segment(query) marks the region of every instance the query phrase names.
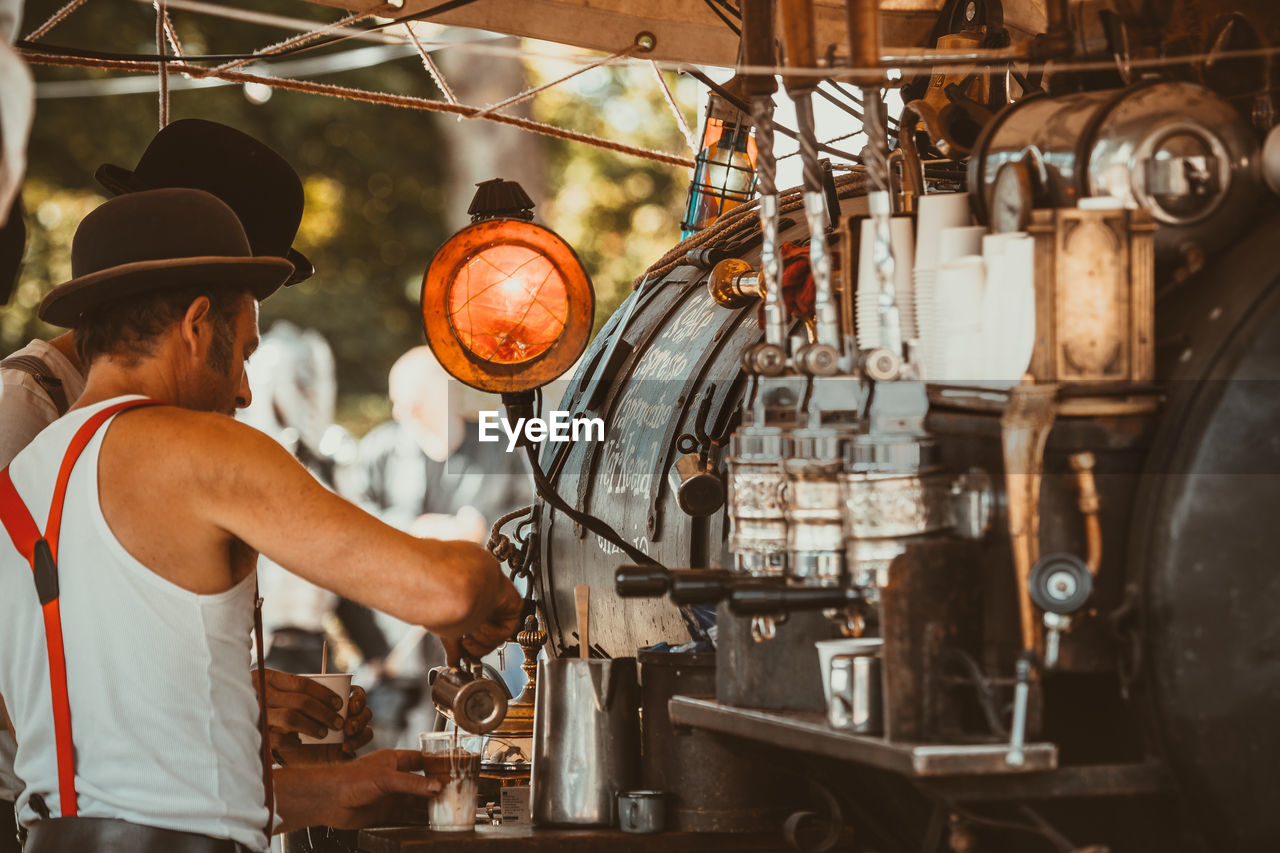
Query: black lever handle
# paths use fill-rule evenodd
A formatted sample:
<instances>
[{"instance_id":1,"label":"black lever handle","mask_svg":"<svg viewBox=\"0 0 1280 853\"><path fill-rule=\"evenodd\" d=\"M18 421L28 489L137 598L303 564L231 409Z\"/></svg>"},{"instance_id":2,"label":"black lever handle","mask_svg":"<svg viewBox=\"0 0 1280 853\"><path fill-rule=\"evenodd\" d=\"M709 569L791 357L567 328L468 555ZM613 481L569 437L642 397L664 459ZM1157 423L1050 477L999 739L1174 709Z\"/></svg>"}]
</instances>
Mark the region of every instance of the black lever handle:
<instances>
[{"instance_id":1,"label":"black lever handle","mask_svg":"<svg viewBox=\"0 0 1280 853\"><path fill-rule=\"evenodd\" d=\"M629 598L660 597L668 593L676 605L714 604L725 598L735 577L733 573L724 569L679 569L667 571L657 567L637 565L624 565L615 571L615 590L620 597Z\"/></svg>"},{"instance_id":2,"label":"black lever handle","mask_svg":"<svg viewBox=\"0 0 1280 853\"><path fill-rule=\"evenodd\" d=\"M624 565L615 570L615 590L618 596L624 598L651 598L664 596L670 587L670 573L665 569L659 567L642 565Z\"/></svg>"},{"instance_id":3,"label":"black lever handle","mask_svg":"<svg viewBox=\"0 0 1280 853\"><path fill-rule=\"evenodd\" d=\"M787 587L768 582L756 584L738 584L732 589L728 597L730 609L737 615L764 615L806 610L839 609L862 602L862 594L856 589L837 587Z\"/></svg>"}]
</instances>

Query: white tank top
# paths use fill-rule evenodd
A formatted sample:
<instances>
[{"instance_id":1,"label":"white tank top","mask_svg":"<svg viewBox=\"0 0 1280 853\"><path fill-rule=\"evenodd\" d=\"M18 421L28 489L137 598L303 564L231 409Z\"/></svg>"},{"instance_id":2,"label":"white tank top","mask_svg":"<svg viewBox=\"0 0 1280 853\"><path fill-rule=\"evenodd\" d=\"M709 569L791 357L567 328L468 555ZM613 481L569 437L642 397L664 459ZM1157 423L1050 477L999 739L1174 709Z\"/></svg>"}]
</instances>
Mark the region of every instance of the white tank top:
<instances>
[{"instance_id":1,"label":"white tank top","mask_svg":"<svg viewBox=\"0 0 1280 853\"><path fill-rule=\"evenodd\" d=\"M58 565L69 699L76 758L75 779L80 814L226 838L260 851L267 846L257 701L249 676L254 582L252 575L219 595L198 595L170 583L134 559L111 533L98 502L98 453L110 419L86 447L69 480L61 529ZM55 817L60 814L50 680L42 615L29 566L0 528L0 687L17 733L16 773L26 785L17 802L19 821L26 826L39 817L29 801L33 793L41 794ZM73 434L93 413L123 397L70 412L47 428L10 464L11 479L41 530L46 525L56 473Z\"/></svg>"}]
</instances>

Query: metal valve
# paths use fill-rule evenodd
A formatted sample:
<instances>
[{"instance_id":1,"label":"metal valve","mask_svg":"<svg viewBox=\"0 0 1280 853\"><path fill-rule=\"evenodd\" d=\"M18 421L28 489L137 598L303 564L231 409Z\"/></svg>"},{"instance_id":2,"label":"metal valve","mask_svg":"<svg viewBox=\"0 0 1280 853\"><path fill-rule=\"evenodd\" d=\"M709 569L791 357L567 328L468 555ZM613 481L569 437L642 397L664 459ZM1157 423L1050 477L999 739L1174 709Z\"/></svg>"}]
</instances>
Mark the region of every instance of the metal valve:
<instances>
[{"instance_id":1,"label":"metal valve","mask_svg":"<svg viewBox=\"0 0 1280 853\"><path fill-rule=\"evenodd\" d=\"M1030 651L1023 651L1016 664L1016 682L1012 724L1010 730L1009 752L1005 755L1008 766L1019 767L1025 763L1025 743L1027 716L1034 656Z\"/></svg>"},{"instance_id":2,"label":"metal valve","mask_svg":"<svg viewBox=\"0 0 1280 853\"><path fill-rule=\"evenodd\" d=\"M1071 628L1071 615L1083 607L1092 593L1093 576L1085 562L1074 554L1054 553L1041 558L1033 567L1029 579L1029 592L1034 603L1044 611L1044 623L1046 630L1044 664L1047 669L1055 668L1058 661L1061 635Z\"/></svg>"}]
</instances>

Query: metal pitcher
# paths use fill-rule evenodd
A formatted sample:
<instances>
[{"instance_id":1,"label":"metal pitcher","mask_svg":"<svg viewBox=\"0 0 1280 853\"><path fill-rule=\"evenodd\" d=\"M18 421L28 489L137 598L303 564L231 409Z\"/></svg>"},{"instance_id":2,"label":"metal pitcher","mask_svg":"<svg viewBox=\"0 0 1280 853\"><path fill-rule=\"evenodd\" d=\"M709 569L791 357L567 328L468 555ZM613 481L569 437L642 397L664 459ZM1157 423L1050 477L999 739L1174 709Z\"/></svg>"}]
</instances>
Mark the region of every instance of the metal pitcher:
<instances>
[{"instance_id":1,"label":"metal pitcher","mask_svg":"<svg viewBox=\"0 0 1280 853\"><path fill-rule=\"evenodd\" d=\"M601 659L560 658L540 661L534 723L532 783L532 817L535 824L611 825L616 822L616 794L638 787L640 781L639 692L635 658Z\"/></svg>"}]
</instances>

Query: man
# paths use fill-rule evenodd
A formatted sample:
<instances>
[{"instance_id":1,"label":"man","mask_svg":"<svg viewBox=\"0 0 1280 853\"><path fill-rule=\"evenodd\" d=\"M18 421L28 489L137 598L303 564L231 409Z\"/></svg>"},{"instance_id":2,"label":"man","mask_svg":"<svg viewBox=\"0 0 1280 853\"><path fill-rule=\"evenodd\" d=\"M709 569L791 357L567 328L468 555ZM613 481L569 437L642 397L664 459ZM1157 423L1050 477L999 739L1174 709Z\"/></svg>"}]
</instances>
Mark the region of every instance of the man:
<instances>
[{"instance_id":1,"label":"man","mask_svg":"<svg viewBox=\"0 0 1280 853\"><path fill-rule=\"evenodd\" d=\"M0 660L0 689L19 734L17 769L27 786L19 803L20 821L31 830L30 853L69 848L106 823L146 838L165 832L164 849L239 849L188 846L214 839L261 851L267 811L256 769L256 705L246 670L256 551L316 583L439 633L453 657L485 654L515 630L521 599L489 554L471 543L422 540L397 532L324 489L276 441L226 416L251 400L243 364L257 343L257 302L276 290L293 269L279 257L253 256L236 215L213 196L196 190L170 189L136 193L108 201L81 222L72 251L73 280L53 289L40 308L43 320L75 327L78 353L88 368L86 390L74 408L19 453L9 469L15 491L40 525L54 507L54 480L75 431L91 417L136 394L165 404L120 413L100 427L67 479L56 558L70 720L74 721L74 792L83 818L59 818L64 804L55 722L47 687L51 681L31 560L0 540L0 617L17 651ZM318 821L314 792L298 796L327 769L282 769L279 830L320 822L358 826L387 791L425 793L430 782L408 773L414 757L394 754L355 763L362 779ZM39 794L51 817L41 819Z\"/></svg>"},{"instance_id":2,"label":"man","mask_svg":"<svg viewBox=\"0 0 1280 853\"><path fill-rule=\"evenodd\" d=\"M291 245L300 224L304 200L301 182L287 162L265 144L229 126L200 119L184 119L165 126L152 140L132 170L104 163L97 171L98 179L113 195L163 187L192 187L210 192L228 204L241 220L255 254L275 255L287 259L295 268L285 285L299 284L315 272L310 262ZM84 376L71 331L49 341L35 340L0 363L0 467L4 466L43 429L68 410L84 389ZM297 732L321 736L333 716L329 707L333 694L316 683L277 672L267 673L268 716L275 745L283 749L297 742ZM7 851L12 832L13 802L23 787L12 771L16 746L8 733L0 698L0 851ZM8 300L22 252L21 212L15 209L0 241L0 304ZM362 689L356 687L350 701L345 749L352 752L371 738ZM0 9L0 30L6 25L8 9ZM367 615L367 609L351 607L352 613Z\"/></svg>"}]
</instances>

